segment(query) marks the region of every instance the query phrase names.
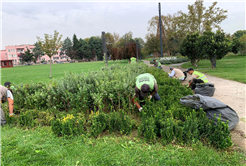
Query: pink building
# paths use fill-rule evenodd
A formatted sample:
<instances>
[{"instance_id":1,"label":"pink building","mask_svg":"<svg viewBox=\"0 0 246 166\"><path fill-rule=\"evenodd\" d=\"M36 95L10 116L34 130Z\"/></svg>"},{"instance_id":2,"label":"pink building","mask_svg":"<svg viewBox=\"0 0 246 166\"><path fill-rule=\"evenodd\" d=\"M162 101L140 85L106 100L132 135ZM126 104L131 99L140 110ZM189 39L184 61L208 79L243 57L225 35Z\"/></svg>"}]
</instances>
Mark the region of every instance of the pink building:
<instances>
[{"instance_id":1,"label":"pink building","mask_svg":"<svg viewBox=\"0 0 246 166\"><path fill-rule=\"evenodd\" d=\"M21 64L20 59L18 56L20 53L25 53L23 52L27 51L27 47L32 53L33 48L36 46L27 44L23 44L21 45L9 46L5 46L5 50L1 50L1 60L13 60L14 67L15 66ZM59 56L60 50L59 48L57 55L52 56L52 62L57 61L63 61L63 62L67 61L67 57L70 61L70 58L65 55L61 56ZM37 63L40 63L42 61L50 62L50 58L46 55L43 56L38 58Z\"/></svg>"}]
</instances>

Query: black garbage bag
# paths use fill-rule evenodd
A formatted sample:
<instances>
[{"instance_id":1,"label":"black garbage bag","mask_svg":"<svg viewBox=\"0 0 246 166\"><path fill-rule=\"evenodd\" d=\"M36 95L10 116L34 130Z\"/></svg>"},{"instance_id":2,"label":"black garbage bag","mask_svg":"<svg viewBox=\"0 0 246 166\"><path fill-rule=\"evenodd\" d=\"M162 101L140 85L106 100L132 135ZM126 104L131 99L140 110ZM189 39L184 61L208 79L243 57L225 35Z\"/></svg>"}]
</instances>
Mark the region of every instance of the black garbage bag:
<instances>
[{"instance_id":1,"label":"black garbage bag","mask_svg":"<svg viewBox=\"0 0 246 166\"><path fill-rule=\"evenodd\" d=\"M214 95L215 87L214 89L214 84L212 83L205 83L203 84L196 84L196 88L193 90L195 90L195 94L199 94L205 96L210 96L210 97Z\"/></svg>"},{"instance_id":2,"label":"black garbage bag","mask_svg":"<svg viewBox=\"0 0 246 166\"><path fill-rule=\"evenodd\" d=\"M232 108L218 100L214 98L206 96L203 96L199 94L194 94L196 95L189 95L184 97L180 99L180 103L184 105L188 106L192 108L197 109L203 108L203 109L206 113L206 117L210 119L212 119L214 118L214 114L216 114L216 119L219 118L220 113L221 115L221 121L225 122L226 124L227 120L229 120L228 124L229 126L229 130L233 129L238 123L239 122L239 118L238 115Z\"/></svg>"}]
</instances>

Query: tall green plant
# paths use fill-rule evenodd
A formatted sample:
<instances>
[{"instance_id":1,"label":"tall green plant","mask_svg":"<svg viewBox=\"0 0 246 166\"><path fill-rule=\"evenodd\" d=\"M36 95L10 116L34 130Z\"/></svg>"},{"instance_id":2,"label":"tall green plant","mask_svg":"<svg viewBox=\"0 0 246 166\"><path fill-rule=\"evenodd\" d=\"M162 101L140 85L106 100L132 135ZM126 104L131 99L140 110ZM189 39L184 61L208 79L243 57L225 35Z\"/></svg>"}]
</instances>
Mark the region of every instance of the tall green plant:
<instances>
[{"instance_id":1,"label":"tall green plant","mask_svg":"<svg viewBox=\"0 0 246 166\"><path fill-rule=\"evenodd\" d=\"M37 37L38 41L38 43L41 49L50 59L50 78L52 78L52 72L51 68L52 60L51 61L52 56L58 54L58 50L62 45L62 40L61 42L62 35L59 36L59 31L58 33L55 29L53 37L52 35L44 34L44 39L42 39L39 37Z\"/></svg>"}]
</instances>

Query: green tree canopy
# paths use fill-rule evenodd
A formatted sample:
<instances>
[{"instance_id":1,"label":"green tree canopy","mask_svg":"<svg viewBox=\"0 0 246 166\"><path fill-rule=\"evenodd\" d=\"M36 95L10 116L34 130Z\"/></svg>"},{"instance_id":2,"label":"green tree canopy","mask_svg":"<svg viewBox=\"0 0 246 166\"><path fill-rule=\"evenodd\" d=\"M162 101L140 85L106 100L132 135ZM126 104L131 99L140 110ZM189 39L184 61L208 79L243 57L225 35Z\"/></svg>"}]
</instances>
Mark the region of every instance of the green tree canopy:
<instances>
[{"instance_id":1,"label":"green tree canopy","mask_svg":"<svg viewBox=\"0 0 246 166\"><path fill-rule=\"evenodd\" d=\"M213 2L211 6L209 6L206 10L206 7L204 7L203 0L196 0L194 4L192 5L188 5L188 13L185 13L181 11L178 11L175 21L177 26L176 27L177 33L182 34L181 36L185 36L188 33L194 33L197 31L201 34L205 31L210 31L215 28L220 29L220 23L227 18L227 10L219 9L221 8L217 7L216 8L217 2Z\"/></svg>"},{"instance_id":2,"label":"green tree canopy","mask_svg":"<svg viewBox=\"0 0 246 166\"><path fill-rule=\"evenodd\" d=\"M180 54L187 57L191 61L192 65L196 66L197 67L199 61L205 58L204 53L203 47L201 41L201 34L200 36L199 32L198 32L191 34L187 34L187 35L183 41L180 48Z\"/></svg>"},{"instance_id":3,"label":"green tree canopy","mask_svg":"<svg viewBox=\"0 0 246 166\"><path fill-rule=\"evenodd\" d=\"M239 38L240 44L239 50L242 55L246 53L246 34L245 34Z\"/></svg>"},{"instance_id":4,"label":"green tree canopy","mask_svg":"<svg viewBox=\"0 0 246 166\"><path fill-rule=\"evenodd\" d=\"M242 44L239 39L239 38L234 37L231 45L231 51L235 54L237 54L239 51L242 45Z\"/></svg>"},{"instance_id":5,"label":"green tree canopy","mask_svg":"<svg viewBox=\"0 0 246 166\"><path fill-rule=\"evenodd\" d=\"M74 55L72 42L70 38L68 36L64 41L61 49L60 56L65 55L66 55L72 59L75 59Z\"/></svg>"},{"instance_id":6,"label":"green tree canopy","mask_svg":"<svg viewBox=\"0 0 246 166\"><path fill-rule=\"evenodd\" d=\"M35 58L34 59L34 54L30 52L30 51L26 46L27 49L28 50L23 53L20 53L18 56L23 64L24 61L25 62L30 62L34 60Z\"/></svg>"},{"instance_id":7,"label":"green tree canopy","mask_svg":"<svg viewBox=\"0 0 246 166\"><path fill-rule=\"evenodd\" d=\"M204 53L206 54L206 58L210 60L212 67L213 70L216 66L216 61L223 58L230 50L230 44L229 39L226 38L224 33L218 30L216 33L210 32L212 31L205 31L202 36L201 39L201 43L203 47Z\"/></svg>"},{"instance_id":8,"label":"green tree canopy","mask_svg":"<svg viewBox=\"0 0 246 166\"><path fill-rule=\"evenodd\" d=\"M41 49L37 41L34 45L36 47L33 49L34 59L33 58L35 64L38 59L39 58L44 55L45 55L43 51Z\"/></svg>"},{"instance_id":9,"label":"green tree canopy","mask_svg":"<svg viewBox=\"0 0 246 166\"><path fill-rule=\"evenodd\" d=\"M240 30L236 31L233 35L234 37L239 38L240 38L244 35L246 35L246 30Z\"/></svg>"}]
</instances>

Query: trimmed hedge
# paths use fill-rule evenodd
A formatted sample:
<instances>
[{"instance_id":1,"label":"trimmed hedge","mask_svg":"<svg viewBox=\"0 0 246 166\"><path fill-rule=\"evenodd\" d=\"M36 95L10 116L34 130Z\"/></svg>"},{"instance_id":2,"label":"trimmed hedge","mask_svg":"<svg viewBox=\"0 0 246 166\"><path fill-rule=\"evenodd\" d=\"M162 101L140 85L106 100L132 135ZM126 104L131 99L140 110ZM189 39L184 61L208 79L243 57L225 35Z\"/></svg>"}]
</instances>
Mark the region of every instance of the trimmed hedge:
<instances>
[{"instance_id":1,"label":"trimmed hedge","mask_svg":"<svg viewBox=\"0 0 246 166\"><path fill-rule=\"evenodd\" d=\"M164 60L160 60L161 64L174 64L178 63L187 62L189 61L188 58L177 57L176 59ZM150 64L154 64L153 60L154 60L153 58L151 61L150 59ZM157 60L158 60L160 59L155 59Z\"/></svg>"}]
</instances>

